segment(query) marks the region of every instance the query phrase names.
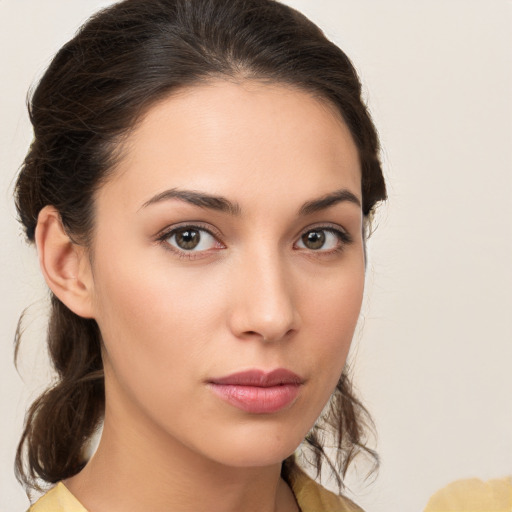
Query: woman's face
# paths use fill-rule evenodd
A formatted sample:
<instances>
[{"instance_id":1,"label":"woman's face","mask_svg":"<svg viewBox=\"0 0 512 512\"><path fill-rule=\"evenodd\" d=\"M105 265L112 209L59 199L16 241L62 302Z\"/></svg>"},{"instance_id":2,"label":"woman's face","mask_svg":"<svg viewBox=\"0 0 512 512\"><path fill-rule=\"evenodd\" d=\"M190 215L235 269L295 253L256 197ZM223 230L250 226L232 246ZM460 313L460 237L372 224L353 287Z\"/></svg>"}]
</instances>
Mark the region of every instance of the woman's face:
<instances>
[{"instance_id":1,"label":"woman's face","mask_svg":"<svg viewBox=\"0 0 512 512\"><path fill-rule=\"evenodd\" d=\"M110 180L97 193L91 279L93 312L103 336L107 405L105 424L114 424L122 437L123 429L145 434L136 439L158 439L214 461L234 466L260 466L280 462L297 448L323 409L341 375L360 309L364 278L360 175L358 153L347 128L332 108L304 92L284 86L245 82L238 84L217 81L185 90L155 105L126 140L124 158Z\"/></svg>"}]
</instances>

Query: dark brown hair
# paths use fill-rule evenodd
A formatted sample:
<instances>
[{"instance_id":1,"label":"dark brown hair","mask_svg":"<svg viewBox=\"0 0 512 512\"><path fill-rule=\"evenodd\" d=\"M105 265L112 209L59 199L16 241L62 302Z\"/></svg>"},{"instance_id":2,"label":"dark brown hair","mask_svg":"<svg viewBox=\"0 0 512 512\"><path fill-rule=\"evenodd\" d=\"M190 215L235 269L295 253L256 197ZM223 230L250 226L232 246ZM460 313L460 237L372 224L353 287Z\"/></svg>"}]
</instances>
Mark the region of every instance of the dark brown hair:
<instances>
[{"instance_id":1,"label":"dark brown hair","mask_svg":"<svg viewBox=\"0 0 512 512\"><path fill-rule=\"evenodd\" d=\"M273 0L124 0L94 15L57 54L29 100L29 113L34 131L34 138L19 175L15 191L17 209L28 239L33 242L39 212L46 204L55 206L70 237L76 243L90 245L94 229L94 194L114 169L124 137L150 107L176 90L216 78L264 80L300 88L328 101L341 115L349 129L359 152L362 175L363 215L369 219L377 203L387 197L379 159L377 134L361 95L361 86L355 69L345 54L325 37L319 28L298 12ZM104 387L101 354L101 335L95 320L78 317L52 295L47 345L57 376L56 383L35 401L28 412L16 459L17 478L27 486L37 486L38 479L53 483L74 475L84 467L83 448L101 421L104 408ZM327 413L306 438L316 469L320 471L322 460L328 461L340 485L348 465L360 450L375 455L364 443L369 418L365 409L353 395L348 377L344 374L339 381ZM335 438L336 452L333 462L325 454L321 432L327 428ZM284 476L294 462L290 459L283 467Z\"/></svg>"}]
</instances>

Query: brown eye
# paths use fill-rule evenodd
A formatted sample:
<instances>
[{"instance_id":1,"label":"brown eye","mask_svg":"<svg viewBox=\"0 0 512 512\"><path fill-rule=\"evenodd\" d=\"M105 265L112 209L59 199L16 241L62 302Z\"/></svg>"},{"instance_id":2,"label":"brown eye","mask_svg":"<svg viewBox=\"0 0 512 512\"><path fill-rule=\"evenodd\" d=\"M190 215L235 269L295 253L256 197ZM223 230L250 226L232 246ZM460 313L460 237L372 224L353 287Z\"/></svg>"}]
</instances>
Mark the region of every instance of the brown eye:
<instances>
[{"instance_id":1,"label":"brown eye","mask_svg":"<svg viewBox=\"0 0 512 512\"><path fill-rule=\"evenodd\" d=\"M191 250L196 248L199 244L201 240L201 236L199 231L195 229L186 228L176 232L174 235L176 244L180 249L187 250Z\"/></svg>"},{"instance_id":2,"label":"brown eye","mask_svg":"<svg viewBox=\"0 0 512 512\"><path fill-rule=\"evenodd\" d=\"M352 239L348 233L339 229L332 227L320 227L322 228L310 229L302 234L296 243L296 248L304 250L315 251L321 253L329 253L334 251L341 250L347 245L351 243Z\"/></svg>"},{"instance_id":3,"label":"brown eye","mask_svg":"<svg viewBox=\"0 0 512 512\"><path fill-rule=\"evenodd\" d=\"M182 226L171 231L167 234L161 237L161 240L166 243L179 252L185 252L196 253L222 247L214 235L211 234L208 230L193 226Z\"/></svg>"},{"instance_id":4,"label":"brown eye","mask_svg":"<svg viewBox=\"0 0 512 512\"><path fill-rule=\"evenodd\" d=\"M324 231L320 230L310 231L302 235L301 239L304 246L305 247L312 250L316 250L321 249L324 245L326 240L326 236Z\"/></svg>"}]
</instances>

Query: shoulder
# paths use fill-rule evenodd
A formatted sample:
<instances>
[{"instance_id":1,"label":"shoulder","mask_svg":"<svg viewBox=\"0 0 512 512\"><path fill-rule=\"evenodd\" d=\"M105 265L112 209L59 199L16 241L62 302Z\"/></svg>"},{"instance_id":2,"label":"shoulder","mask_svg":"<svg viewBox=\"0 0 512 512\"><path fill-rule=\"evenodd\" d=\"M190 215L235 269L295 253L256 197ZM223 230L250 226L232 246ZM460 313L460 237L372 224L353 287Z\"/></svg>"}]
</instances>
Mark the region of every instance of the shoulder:
<instances>
[{"instance_id":1,"label":"shoulder","mask_svg":"<svg viewBox=\"0 0 512 512\"><path fill-rule=\"evenodd\" d=\"M27 512L88 512L69 491L61 481L40 498L29 508Z\"/></svg>"},{"instance_id":2,"label":"shoulder","mask_svg":"<svg viewBox=\"0 0 512 512\"><path fill-rule=\"evenodd\" d=\"M289 476L290 484L302 512L363 512L361 508L356 505L346 497L339 496L327 490L313 480L298 468L294 468L293 472ZM88 512L61 482L59 483L44 495L31 506L27 512Z\"/></svg>"},{"instance_id":3,"label":"shoulder","mask_svg":"<svg viewBox=\"0 0 512 512\"><path fill-rule=\"evenodd\" d=\"M300 468L295 467L288 477L299 507L302 512L363 512L363 510L346 497L337 495L329 491L309 477Z\"/></svg>"},{"instance_id":4,"label":"shoulder","mask_svg":"<svg viewBox=\"0 0 512 512\"><path fill-rule=\"evenodd\" d=\"M430 499L424 512L509 512L512 508L512 477L508 477L500 479L490 480L486 482L478 479L472 479L460 480L452 483L435 493Z\"/></svg>"}]
</instances>

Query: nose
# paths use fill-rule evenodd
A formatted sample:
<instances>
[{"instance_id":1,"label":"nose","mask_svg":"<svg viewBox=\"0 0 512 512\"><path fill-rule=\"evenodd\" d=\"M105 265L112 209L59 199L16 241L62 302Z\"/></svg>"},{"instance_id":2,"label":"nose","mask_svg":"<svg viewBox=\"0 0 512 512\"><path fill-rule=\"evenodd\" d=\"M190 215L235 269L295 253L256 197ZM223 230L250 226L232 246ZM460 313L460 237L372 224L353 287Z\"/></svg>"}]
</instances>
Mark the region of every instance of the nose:
<instances>
[{"instance_id":1,"label":"nose","mask_svg":"<svg viewBox=\"0 0 512 512\"><path fill-rule=\"evenodd\" d=\"M294 293L294 285L291 273L286 271L286 266L275 252L252 257L236 268L232 279L231 310L229 317L230 328L234 335L241 339L256 339L266 342L273 342L282 340L298 330L300 325L300 318L296 302L297 298Z\"/></svg>"}]
</instances>

